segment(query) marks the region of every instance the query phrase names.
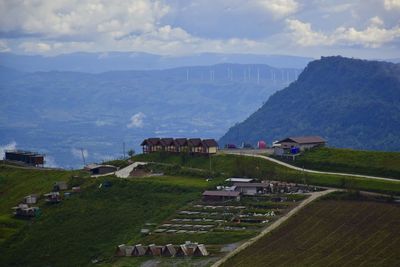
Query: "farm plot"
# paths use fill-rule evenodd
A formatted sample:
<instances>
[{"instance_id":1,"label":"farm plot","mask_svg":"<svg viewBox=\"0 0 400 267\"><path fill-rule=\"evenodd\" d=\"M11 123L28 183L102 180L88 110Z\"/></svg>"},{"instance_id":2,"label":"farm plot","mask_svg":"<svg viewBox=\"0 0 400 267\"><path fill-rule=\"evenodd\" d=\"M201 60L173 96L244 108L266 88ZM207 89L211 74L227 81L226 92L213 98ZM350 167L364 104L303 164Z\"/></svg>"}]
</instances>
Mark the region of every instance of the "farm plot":
<instances>
[{"instance_id":1,"label":"farm plot","mask_svg":"<svg viewBox=\"0 0 400 267\"><path fill-rule=\"evenodd\" d=\"M398 251L400 244L400 205L391 203L379 202L371 200L349 200L325 199L314 203L304 209L297 215L290 219L287 223L228 260L223 266L349 266L400 266L400 257Z\"/></svg>"},{"instance_id":2,"label":"farm plot","mask_svg":"<svg viewBox=\"0 0 400 267\"><path fill-rule=\"evenodd\" d=\"M153 234L204 234L209 232L232 231L251 231L255 233L272 221L277 217L293 207L296 201L300 200L304 197L293 196L291 197L281 196L262 196L258 197L243 197L240 202L233 201L222 203L197 202L187 206L181 210L177 211L175 215L154 229ZM271 198L275 200L280 202L272 202Z\"/></svg>"}]
</instances>

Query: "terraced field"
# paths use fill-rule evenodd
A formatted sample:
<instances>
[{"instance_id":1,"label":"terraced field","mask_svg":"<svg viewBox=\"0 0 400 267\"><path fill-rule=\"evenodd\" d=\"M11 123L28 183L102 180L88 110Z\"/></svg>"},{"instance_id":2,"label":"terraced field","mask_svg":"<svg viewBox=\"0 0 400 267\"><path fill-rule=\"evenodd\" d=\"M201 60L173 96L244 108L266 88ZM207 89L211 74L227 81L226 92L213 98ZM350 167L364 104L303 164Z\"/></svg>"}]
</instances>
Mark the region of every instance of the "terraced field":
<instances>
[{"instance_id":1,"label":"terraced field","mask_svg":"<svg viewBox=\"0 0 400 267\"><path fill-rule=\"evenodd\" d=\"M325 199L316 202L307 207L278 229L227 261L223 266L400 266L400 256L399 252L400 246L400 205L368 200L347 200Z\"/></svg>"}]
</instances>

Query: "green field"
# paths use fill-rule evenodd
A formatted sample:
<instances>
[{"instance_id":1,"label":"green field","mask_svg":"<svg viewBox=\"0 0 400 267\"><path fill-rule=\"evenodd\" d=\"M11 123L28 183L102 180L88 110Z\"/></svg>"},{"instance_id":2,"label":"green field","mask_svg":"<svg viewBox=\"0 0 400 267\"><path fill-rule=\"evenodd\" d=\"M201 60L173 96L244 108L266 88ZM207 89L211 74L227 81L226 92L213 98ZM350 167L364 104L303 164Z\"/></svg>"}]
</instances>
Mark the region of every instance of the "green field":
<instances>
[{"instance_id":1,"label":"green field","mask_svg":"<svg viewBox=\"0 0 400 267\"><path fill-rule=\"evenodd\" d=\"M115 246L122 243L131 244L139 243L148 244L182 243L187 240L209 244L212 252L218 255L221 245L238 242L255 235L257 231L218 231L195 235L185 234L168 235L162 234L143 237L140 233L140 228L150 228L145 223L153 223L157 225L170 219L179 209L199 200L202 191L222 183L225 178L232 176L251 177L347 188L368 190L393 194L400 194L400 182L390 182L328 175L306 174L286 168L262 159L257 158L229 155L216 155L209 157L190 156L186 154L176 155L156 154L135 156L133 160L157 162L147 167L156 172L163 172L165 176L127 179L118 179L114 177L90 178L86 173L79 171L45 170L24 169L14 166L0 165L0 266L90 266L93 259L100 260L103 266L137 266L150 258L117 259L113 256ZM37 204L41 209L41 216L31 220L15 219L11 214L11 208L19 203L24 196L35 193L42 194L50 192L55 181L66 181L71 185L81 184L82 192L73 195L59 204L49 205L42 200ZM106 181L112 182L112 187L98 187ZM72 179L73 174L81 177ZM206 181L210 177L214 178L210 181Z\"/></svg>"},{"instance_id":2,"label":"green field","mask_svg":"<svg viewBox=\"0 0 400 267\"><path fill-rule=\"evenodd\" d=\"M297 161L287 161L291 164L308 169L337 172L361 174L384 177L388 177L400 179L400 153L398 152L361 151L348 149L328 148L325 147L311 150L306 152L295 160Z\"/></svg>"},{"instance_id":3,"label":"green field","mask_svg":"<svg viewBox=\"0 0 400 267\"><path fill-rule=\"evenodd\" d=\"M39 203L42 215L32 220L26 220L16 219L11 216L11 207L19 203L23 196L33 193L41 194L51 191L53 182L63 180L68 181L74 172L60 171L28 170L11 167L2 166L0 170L1 212L0 222L2 242L0 244L0 266L89 266L92 259L99 259L110 265L116 259L113 257L115 246L122 243L135 243L141 241L140 229L146 227L145 223L160 223L174 213L177 209L191 201L198 199L205 188L213 185L200 178L188 177L160 177L126 180L109 177L103 178L85 178L82 187L82 192L72 196L59 204L50 205L43 202ZM106 180L110 181L113 185L108 188L98 186ZM144 259L135 259L130 262L134 266ZM220 236L223 241L225 236Z\"/></svg>"},{"instance_id":4,"label":"green field","mask_svg":"<svg viewBox=\"0 0 400 267\"><path fill-rule=\"evenodd\" d=\"M100 260L102 266L138 266L144 261L153 259L148 257L140 258L119 259L114 257L115 247L120 244L155 243L160 245L170 243L179 244L188 240L211 245L210 252L218 252L221 245L241 241L255 235L256 231L225 231L201 234L178 234L174 235L164 234L140 236L140 228L154 228L146 223L157 225L171 217L180 209L199 199L203 190L214 187L223 181L223 176L207 182L203 177L195 176L196 172L183 170L192 175L184 176L162 176L128 179L118 179L114 177L90 178L87 174L77 171L43 170L24 169L13 166L2 165L0 169L0 232L1 236L0 249L0 266L90 266L92 260ZM17 205L24 196L34 193L43 194L51 191L55 181L80 182L82 192L71 196L58 204L46 204L43 199L37 204L41 209L40 217L28 220L14 218L11 213L11 207ZM106 181L111 182L112 187L98 187ZM80 179L71 179L72 175L81 175Z\"/></svg>"},{"instance_id":5,"label":"green field","mask_svg":"<svg viewBox=\"0 0 400 267\"><path fill-rule=\"evenodd\" d=\"M314 202L271 233L236 255L222 266L400 266L400 256L398 252L400 247L400 205L363 199L338 199L332 197Z\"/></svg>"},{"instance_id":6,"label":"green field","mask_svg":"<svg viewBox=\"0 0 400 267\"><path fill-rule=\"evenodd\" d=\"M151 153L153 154L138 155L133 158L138 161L146 161L166 163L170 164L170 167L158 166L158 170L167 173L176 175L180 173L187 175L190 173L188 169L182 168L182 166L197 169L202 169L204 178L210 175L209 169L211 160L211 175L229 177L252 177L264 179L286 181L298 183L305 183L314 185L335 187L342 188L371 191L383 193L400 195L400 182L395 182L343 176L305 173L287 168L264 159L244 156L223 154L219 155L214 155L210 158L202 156L189 156L185 154L171 155L163 153Z\"/></svg>"}]
</instances>

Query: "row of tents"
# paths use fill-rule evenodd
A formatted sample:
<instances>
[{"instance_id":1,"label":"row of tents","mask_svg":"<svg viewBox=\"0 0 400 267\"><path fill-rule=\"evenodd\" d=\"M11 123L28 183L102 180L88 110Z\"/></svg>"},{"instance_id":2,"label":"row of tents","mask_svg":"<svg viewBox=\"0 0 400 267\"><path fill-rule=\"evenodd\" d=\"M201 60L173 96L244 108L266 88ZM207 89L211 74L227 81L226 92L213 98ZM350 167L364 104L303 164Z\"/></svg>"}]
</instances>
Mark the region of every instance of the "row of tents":
<instances>
[{"instance_id":1,"label":"row of tents","mask_svg":"<svg viewBox=\"0 0 400 267\"><path fill-rule=\"evenodd\" d=\"M174 257L196 256L195 257L207 256L209 255L204 244L192 243L188 241L184 244L176 246L171 244L168 244L164 246L159 246L152 244L148 246L144 246L140 244L132 246L129 246L124 244L117 246L115 255L120 257L127 256L133 256L137 257L142 256L153 256Z\"/></svg>"}]
</instances>

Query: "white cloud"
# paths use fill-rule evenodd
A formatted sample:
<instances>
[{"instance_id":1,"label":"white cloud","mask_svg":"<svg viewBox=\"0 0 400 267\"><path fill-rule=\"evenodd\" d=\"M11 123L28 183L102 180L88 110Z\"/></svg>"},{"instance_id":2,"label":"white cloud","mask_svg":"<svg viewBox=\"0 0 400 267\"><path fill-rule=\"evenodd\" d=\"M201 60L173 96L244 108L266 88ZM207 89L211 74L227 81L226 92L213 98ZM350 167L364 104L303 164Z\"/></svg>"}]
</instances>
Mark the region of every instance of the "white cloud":
<instances>
[{"instance_id":1,"label":"white cloud","mask_svg":"<svg viewBox=\"0 0 400 267\"><path fill-rule=\"evenodd\" d=\"M375 16L370 19L370 24L372 25L379 26L383 26L384 24L383 20L379 17L377 16Z\"/></svg>"},{"instance_id":2,"label":"white cloud","mask_svg":"<svg viewBox=\"0 0 400 267\"><path fill-rule=\"evenodd\" d=\"M0 52L8 52L12 50L8 47L7 41L3 40L0 40Z\"/></svg>"},{"instance_id":3,"label":"white cloud","mask_svg":"<svg viewBox=\"0 0 400 267\"><path fill-rule=\"evenodd\" d=\"M5 145L0 146L0 159L3 159L5 156L5 151L10 150L15 150L17 146L17 143L14 141L11 142Z\"/></svg>"},{"instance_id":4,"label":"white cloud","mask_svg":"<svg viewBox=\"0 0 400 267\"><path fill-rule=\"evenodd\" d=\"M71 151L72 156L78 159L82 159L82 152L86 160L88 158L89 154L88 150L86 149L81 150L81 149L76 148L72 148Z\"/></svg>"},{"instance_id":5,"label":"white cloud","mask_svg":"<svg viewBox=\"0 0 400 267\"><path fill-rule=\"evenodd\" d=\"M110 125L112 125L112 122L104 120L102 120L98 119L98 121L97 119L95 123L96 125L96 126L100 127Z\"/></svg>"},{"instance_id":6,"label":"white cloud","mask_svg":"<svg viewBox=\"0 0 400 267\"><path fill-rule=\"evenodd\" d=\"M384 0L384 7L386 10L399 9L400 9L400 0Z\"/></svg>"},{"instance_id":7,"label":"white cloud","mask_svg":"<svg viewBox=\"0 0 400 267\"><path fill-rule=\"evenodd\" d=\"M54 158L51 156L46 155L45 162L45 167L56 168L58 168L59 167Z\"/></svg>"},{"instance_id":8,"label":"white cloud","mask_svg":"<svg viewBox=\"0 0 400 267\"><path fill-rule=\"evenodd\" d=\"M140 112L134 115L130 118L130 123L127 124L127 127L130 128L142 128L144 124L143 121L145 117L146 117L144 113Z\"/></svg>"},{"instance_id":9,"label":"white cloud","mask_svg":"<svg viewBox=\"0 0 400 267\"><path fill-rule=\"evenodd\" d=\"M258 4L274 17L277 18L285 17L294 13L298 11L299 7L299 5L296 1L292 0L257 0Z\"/></svg>"},{"instance_id":10,"label":"white cloud","mask_svg":"<svg viewBox=\"0 0 400 267\"><path fill-rule=\"evenodd\" d=\"M378 26L382 26L383 22L379 17L375 17L370 20L371 25L363 30L358 30L353 27L338 27L334 32L328 33L313 31L310 23L305 23L301 21L293 19L288 19L286 20L288 28L291 32L293 40L298 44L304 46L315 46L322 45L329 46L338 44L343 45L360 45L364 47L376 48L395 39L400 37L400 26L397 26L390 29L381 28Z\"/></svg>"},{"instance_id":11,"label":"white cloud","mask_svg":"<svg viewBox=\"0 0 400 267\"><path fill-rule=\"evenodd\" d=\"M347 28L341 27L336 30L334 34L335 42L341 44L339 43L355 45L360 45L366 47L377 48L381 46L385 43L392 41L395 39L400 37L400 27L398 26L391 29L380 28L374 25L372 25L363 30L357 30L353 27Z\"/></svg>"},{"instance_id":12,"label":"white cloud","mask_svg":"<svg viewBox=\"0 0 400 267\"><path fill-rule=\"evenodd\" d=\"M161 18L169 12L169 7L161 1L155 0L117 0L112 2L104 0L90 1L92 0L53 0L51 1L41 0L35 1L0 1L0 30L4 32L17 31L28 34L42 34L54 38L62 36L77 36L84 38L93 34L97 33L109 34L115 36L116 33L123 34L128 34L134 31L142 32L153 30Z\"/></svg>"},{"instance_id":13,"label":"white cloud","mask_svg":"<svg viewBox=\"0 0 400 267\"><path fill-rule=\"evenodd\" d=\"M51 49L51 45L48 44L43 42L36 43L34 42L25 42L18 46L26 52L31 53L31 52L38 53L42 53L49 52Z\"/></svg>"},{"instance_id":14,"label":"white cloud","mask_svg":"<svg viewBox=\"0 0 400 267\"><path fill-rule=\"evenodd\" d=\"M316 32L311 29L311 24L309 23L305 23L301 21L294 19L288 19L286 20L288 28L292 31L291 32L294 40L297 44L304 46L314 46L324 44L328 44L331 42L328 37L321 32Z\"/></svg>"}]
</instances>

